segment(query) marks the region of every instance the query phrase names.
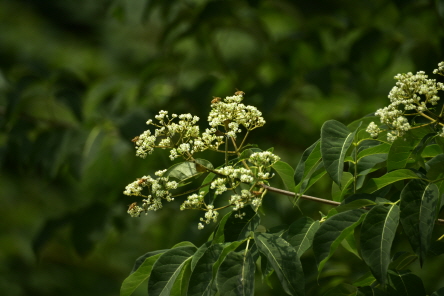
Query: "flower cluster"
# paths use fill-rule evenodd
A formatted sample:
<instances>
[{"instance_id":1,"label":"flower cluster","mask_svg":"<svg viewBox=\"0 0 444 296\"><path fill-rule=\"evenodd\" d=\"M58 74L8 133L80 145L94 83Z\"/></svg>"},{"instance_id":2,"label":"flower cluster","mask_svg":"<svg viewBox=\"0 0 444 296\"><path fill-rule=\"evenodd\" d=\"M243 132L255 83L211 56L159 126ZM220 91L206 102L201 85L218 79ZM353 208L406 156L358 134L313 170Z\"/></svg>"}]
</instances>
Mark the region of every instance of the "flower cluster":
<instances>
[{"instance_id":1,"label":"flower cluster","mask_svg":"<svg viewBox=\"0 0 444 296\"><path fill-rule=\"evenodd\" d=\"M151 211L155 211L162 208L162 199L163 199L169 202L173 200L172 193L168 190L172 190L177 188L178 184L176 181L170 181L168 176L162 176L167 170L162 170L154 173L159 177L155 179L150 176L144 176L126 186L124 194L130 196L140 196L144 197L142 207L138 206L135 202L129 207L128 212L132 217L137 217L143 212ZM142 194L142 192L145 188L149 193L146 195Z\"/></svg>"},{"instance_id":2,"label":"flower cluster","mask_svg":"<svg viewBox=\"0 0 444 296\"><path fill-rule=\"evenodd\" d=\"M162 110L155 116L156 122L148 119L147 124L156 127L153 131L148 130L132 140L136 146L136 155L144 158L153 152L155 148L169 149L171 160L181 157L191 163L196 163L193 154L208 150L226 153L226 165L215 169L211 167L203 167L203 173L211 172L215 177L205 185L206 189L187 196L186 200L180 206L180 210L191 209L206 211L198 225L199 230L206 224L217 221L220 209L230 207L237 212L250 204L257 210L262 203L262 198L266 192L259 186L270 178L270 167L278 161L279 157L268 151L252 153L249 158L230 163L228 161L228 155L235 155L240 158L243 148L243 144L248 132L265 124L262 113L255 107L242 104L244 92L237 91L234 96L229 96L224 99L216 98L211 102L211 110L208 117L209 127L202 133L197 125L199 118L190 114L173 114L169 115L167 111ZM142 196L142 205L138 206L136 202L130 205L128 212L132 217L138 217L142 212L155 211L162 208L162 200L170 201L174 200L170 190L176 189L182 181L187 180L188 176L178 182L169 180L169 176L165 174L167 170L156 172L157 179L150 176L143 176L125 187L124 195ZM214 208L213 202L217 196L221 196L228 191L226 204L218 208ZM229 137L235 148L229 152L227 146L224 151L218 149ZM240 145L236 145L236 139L243 128L247 131ZM205 203L205 196L210 191L213 196L210 203ZM235 216L241 218L246 214L239 212Z\"/></svg>"},{"instance_id":3,"label":"flower cluster","mask_svg":"<svg viewBox=\"0 0 444 296\"><path fill-rule=\"evenodd\" d=\"M439 102L438 91L444 90L444 84L436 81L435 79L430 79L422 70L414 74L410 73L404 74L399 74L394 77L397 81L396 85L393 87L388 96L390 103L388 106L378 110L375 114L380 117L380 122L388 127L387 139L391 142L403 135L412 128L406 116L421 116L428 119L432 123L436 121L433 117L432 108ZM372 137L376 137L382 130L373 122L366 128ZM439 74L444 75L444 61L438 64L439 68L434 70L433 74Z\"/></svg>"},{"instance_id":4,"label":"flower cluster","mask_svg":"<svg viewBox=\"0 0 444 296\"><path fill-rule=\"evenodd\" d=\"M247 106L242 103L243 97L243 92L238 92L233 96L225 97L224 101L220 100L216 100L212 105L212 109L208 117L209 124L213 127L221 126L225 128L227 137L228 136L236 139L236 134L242 132L241 126L245 127L249 131L264 125L265 121L260 111L255 106Z\"/></svg>"}]
</instances>

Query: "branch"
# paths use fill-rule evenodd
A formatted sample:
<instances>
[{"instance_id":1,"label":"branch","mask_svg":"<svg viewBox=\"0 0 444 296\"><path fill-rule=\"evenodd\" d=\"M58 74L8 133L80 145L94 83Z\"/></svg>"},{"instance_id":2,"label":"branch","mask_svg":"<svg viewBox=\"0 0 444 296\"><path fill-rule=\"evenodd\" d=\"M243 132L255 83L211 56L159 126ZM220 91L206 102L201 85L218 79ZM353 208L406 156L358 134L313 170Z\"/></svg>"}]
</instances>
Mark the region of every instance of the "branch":
<instances>
[{"instance_id":1,"label":"branch","mask_svg":"<svg viewBox=\"0 0 444 296\"><path fill-rule=\"evenodd\" d=\"M307 195L299 195L298 197L302 198L303 199L310 200L330 205L334 206L338 206L342 203L334 201L320 198ZM288 196L294 197L297 195L293 192L284 190L273 187L263 184L259 185L261 186L267 190L273 192ZM444 219L437 219L436 223L439 224L444 225Z\"/></svg>"}]
</instances>

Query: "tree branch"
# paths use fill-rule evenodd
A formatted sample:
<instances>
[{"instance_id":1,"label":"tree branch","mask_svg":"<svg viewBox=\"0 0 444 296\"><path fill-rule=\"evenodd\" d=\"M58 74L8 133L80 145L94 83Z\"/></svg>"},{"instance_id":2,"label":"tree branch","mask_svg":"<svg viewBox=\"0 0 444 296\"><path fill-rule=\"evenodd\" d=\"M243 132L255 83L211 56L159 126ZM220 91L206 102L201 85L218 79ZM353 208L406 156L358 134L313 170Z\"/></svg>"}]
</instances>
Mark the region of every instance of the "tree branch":
<instances>
[{"instance_id":1,"label":"tree branch","mask_svg":"<svg viewBox=\"0 0 444 296\"><path fill-rule=\"evenodd\" d=\"M320 198L307 195L300 195L299 197L303 199L310 200L330 205L334 206L338 206L342 203L330 200ZM273 192L288 196L294 197L297 195L293 192L284 190L273 187L263 184L259 185L271 192ZM437 219L436 222L438 224L444 225L444 219Z\"/></svg>"}]
</instances>

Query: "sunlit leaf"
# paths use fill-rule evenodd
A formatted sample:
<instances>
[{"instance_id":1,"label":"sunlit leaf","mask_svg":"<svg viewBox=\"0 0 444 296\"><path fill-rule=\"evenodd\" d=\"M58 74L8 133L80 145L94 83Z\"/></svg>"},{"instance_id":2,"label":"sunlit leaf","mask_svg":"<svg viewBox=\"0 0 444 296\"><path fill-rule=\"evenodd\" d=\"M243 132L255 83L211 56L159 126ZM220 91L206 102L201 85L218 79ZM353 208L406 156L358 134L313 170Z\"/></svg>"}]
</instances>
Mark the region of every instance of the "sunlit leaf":
<instances>
[{"instance_id":1,"label":"sunlit leaf","mask_svg":"<svg viewBox=\"0 0 444 296\"><path fill-rule=\"evenodd\" d=\"M333 254L344 238L353 232L354 228L360 224L364 218L366 211L361 209L355 209L333 215L321 224L313 239L313 249L319 273L321 272L326 262Z\"/></svg>"},{"instance_id":2,"label":"sunlit leaf","mask_svg":"<svg viewBox=\"0 0 444 296\"><path fill-rule=\"evenodd\" d=\"M414 251L417 253L420 258L421 266L424 261L430 246L432 233L435 222L436 208L438 206L439 196L439 192L436 185L422 180L411 180L404 188L401 193L400 216L400 220L404 230Z\"/></svg>"},{"instance_id":3,"label":"sunlit leaf","mask_svg":"<svg viewBox=\"0 0 444 296\"><path fill-rule=\"evenodd\" d=\"M361 234L360 238L361 254L362 258L369 267L375 277L380 283L384 285L386 281L387 270L390 262L390 251L399 221L399 206L393 204L388 206L382 205L375 206L369 211L364 220L361 227Z\"/></svg>"},{"instance_id":4,"label":"sunlit leaf","mask_svg":"<svg viewBox=\"0 0 444 296\"><path fill-rule=\"evenodd\" d=\"M267 262L272 266L285 292L290 295L300 296L305 295L305 286L304 275L300 261L296 251L287 241L273 234L261 233L255 233L255 241L260 252L267 258Z\"/></svg>"}]
</instances>

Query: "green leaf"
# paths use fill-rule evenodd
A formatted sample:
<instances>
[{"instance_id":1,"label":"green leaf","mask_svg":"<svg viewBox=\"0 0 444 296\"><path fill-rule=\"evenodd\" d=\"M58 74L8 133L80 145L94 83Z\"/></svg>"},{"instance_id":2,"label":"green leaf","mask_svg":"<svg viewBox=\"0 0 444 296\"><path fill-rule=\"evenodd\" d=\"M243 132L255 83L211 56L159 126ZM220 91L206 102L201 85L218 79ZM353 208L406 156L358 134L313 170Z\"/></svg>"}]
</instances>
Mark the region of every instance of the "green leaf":
<instances>
[{"instance_id":1,"label":"green leaf","mask_svg":"<svg viewBox=\"0 0 444 296\"><path fill-rule=\"evenodd\" d=\"M419 277L415 275L408 271L393 271L388 271L389 284L387 290L391 295L396 296L426 296L426 294L423 283Z\"/></svg>"},{"instance_id":2,"label":"green leaf","mask_svg":"<svg viewBox=\"0 0 444 296\"><path fill-rule=\"evenodd\" d=\"M191 276L191 258L185 261L185 265L184 266L180 271L179 275L177 277L171 289L169 296L186 296L187 294L188 287L189 283L189 280Z\"/></svg>"},{"instance_id":3,"label":"green leaf","mask_svg":"<svg viewBox=\"0 0 444 296\"><path fill-rule=\"evenodd\" d=\"M225 225L227 221L231 216L234 213L231 211L224 215L222 219L219 222L213 233L213 238L212 243L215 244L220 243L224 243L225 241L225 235L224 237L225 229Z\"/></svg>"},{"instance_id":4,"label":"green leaf","mask_svg":"<svg viewBox=\"0 0 444 296\"><path fill-rule=\"evenodd\" d=\"M251 252L242 250L238 252L230 252L226 257L219 269L216 278L217 288L220 295L235 296L254 296L254 282L255 264Z\"/></svg>"},{"instance_id":5,"label":"green leaf","mask_svg":"<svg viewBox=\"0 0 444 296\"><path fill-rule=\"evenodd\" d=\"M305 295L305 287L304 274L302 268L302 266L296 251L287 241L273 234L261 233L255 233L255 242L260 252L267 258L267 262L272 266L285 292L290 295L300 296Z\"/></svg>"},{"instance_id":6,"label":"green leaf","mask_svg":"<svg viewBox=\"0 0 444 296\"><path fill-rule=\"evenodd\" d=\"M188 292L187 296L208 296L216 294L215 288L213 280L213 266L219 258L224 248L224 244L214 244L208 247L194 266L193 272L190 279L189 284Z\"/></svg>"},{"instance_id":7,"label":"green leaf","mask_svg":"<svg viewBox=\"0 0 444 296\"><path fill-rule=\"evenodd\" d=\"M443 153L443 152L440 146L436 144L432 144L425 147L421 155L421 157L426 158L432 158L437 156L438 155Z\"/></svg>"},{"instance_id":8,"label":"green leaf","mask_svg":"<svg viewBox=\"0 0 444 296\"><path fill-rule=\"evenodd\" d=\"M356 132L350 132L348 128L340 122L333 120L329 120L322 125L321 132L321 154L325 169L335 183L337 183L341 188L341 181L346 153L353 141Z\"/></svg>"},{"instance_id":9,"label":"green leaf","mask_svg":"<svg viewBox=\"0 0 444 296\"><path fill-rule=\"evenodd\" d=\"M427 126L422 128L410 130L404 137L397 138L392 144L387 158L387 170L390 171L405 168L406 164L409 159L414 157L414 149L427 134L431 132L430 127Z\"/></svg>"},{"instance_id":10,"label":"green leaf","mask_svg":"<svg viewBox=\"0 0 444 296\"><path fill-rule=\"evenodd\" d=\"M359 160L367 156L383 154L387 154L390 150L391 145L387 143L381 143L378 145L373 145L368 148L364 149L359 151L357 158Z\"/></svg>"},{"instance_id":11,"label":"green leaf","mask_svg":"<svg viewBox=\"0 0 444 296\"><path fill-rule=\"evenodd\" d=\"M354 209L357 209L369 206L376 205L377 203L371 200L365 199L356 199L358 200L354 200L347 203L343 203L339 206L335 208L338 213L339 213Z\"/></svg>"},{"instance_id":12,"label":"green leaf","mask_svg":"<svg viewBox=\"0 0 444 296\"><path fill-rule=\"evenodd\" d=\"M295 182L293 177L294 173L294 171L292 167L287 163L280 161L278 161L272 166L273 168L281 178L287 190L292 190L295 186Z\"/></svg>"},{"instance_id":13,"label":"green leaf","mask_svg":"<svg viewBox=\"0 0 444 296\"><path fill-rule=\"evenodd\" d=\"M408 266L418 259L418 256L412 253L408 252L397 252L393 257L392 261L389 265L389 269L394 270L403 270L407 269Z\"/></svg>"},{"instance_id":14,"label":"green leaf","mask_svg":"<svg viewBox=\"0 0 444 296\"><path fill-rule=\"evenodd\" d=\"M425 165L427 172L427 178L430 180L435 180L444 178L444 154L440 154L425 163Z\"/></svg>"},{"instance_id":15,"label":"green leaf","mask_svg":"<svg viewBox=\"0 0 444 296\"><path fill-rule=\"evenodd\" d=\"M386 186L401 180L412 179L421 179L416 173L411 170L407 169L401 169L399 170L393 171L386 174L381 177L377 178L370 179L360 190L360 192L372 193Z\"/></svg>"},{"instance_id":16,"label":"green leaf","mask_svg":"<svg viewBox=\"0 0 444 296\"><path fill-rule=\"evenodd\" d=\"M358 288L348 284L342 283L340 284L334 288L328 291L327 293L323 294L323 296L356 296L358 292Z\"/></svg>"},{"instance_id":17,"label":"green leaf","mask_svg":"<svg viewBox=\"0 0 444 296\"><path fill-rule=\"evenodd\" d=\"M350 190L350 186L353 182L354 181L353 176L352 174L348 172L343 172L341 180L341 184L343 184L342 188L339 187L336 183L332 183L332 200L335 201L342 201L344 197Z\"/></svg>"},{"instance_id":18,"label":"green leaf","mask_svg":"<svg viewBox=\"0 0 444 296\"><path fill-rule=\"evenodd\" d=\"M401 201L400 208L401 212L400 216L400 220L404 230L414 251L419 257L422 266L430 246L432 233L435 222L436 208L438 206L439 196L439 191L436 184L429 183L422 180L411 180L404 188L401 193Z\"/></svg>"},{"instance_id":19,"label":"green leaf","mask_svg":"<svg viewBox=\"0 0 444 296\"><path fill-rule=\"evenodd\" d=\"M357 294L360 296L389 296L384 291L374 288L370 286L364 286L366 287L361 287L359 288L359 292L363 294Z\"/></svg>"},{"instance_id":20,"label":"green leaf","mask_svg":"<svg viewBox=\"0 0 444 296\"><path fill-rule=\"evenodd\" d=\"M145 257L142 263L138 266L136 270L129 275L123 282L121 286L120 292L120 296L128 296L132 294L137 288L141 284L147 279L148 279L151 273L153 266L157 260L162 254L164 252L159 252L156 254L151 256Z\"/></svg>"},{"instance_id":21,"label":"green leaf","mask_svg":"<svg viewBox=\"0 0 444 296\"><path fill-rule=\"evenodd\" d=\"M313 240L313 249L319 273L321 272L328 259L329 259L345 237L352 233L355 227L361 223L365 216L366 211L362 209L353 209L355 210L346 211L332 216L323 222L316 233Z\"/></svg>"},{"instance_id":22,"label":"green leaf","mask_svg":"<svg viewBox=\"0 0 444 296\"><path fill-rule=\"evenodd\" d=\"M245 213L246 215L241 218L237 218L234 214L230 215L226 221L224 229L224 236L225 242L230 242L240 240L247 238L250 232L254 232L260 222L260 216L253 210L251 206L247 206L244 208L239 210L239 213Z\"/></svg>"},{"instance_id":23,"label":"green leaf","mask_svg":"<svg viewBox=\"0 0 444 296\"><path fill-rule=\"evenodd\" d=\"M376 279L383 285L386 283L387 271L390 261L390 251L399 221L399 207L394 204L388 206L380 205L375 206L369 211L362 224L361 231L360 242L362 258L369 267Z\"/></svg>"},{"instance_id":24,"label":"green leaf","mask_svg":"<svg viewBox=\"0 0 444 296\"><path fill-rule=\"evenodd\" d=\"M199 175L204 172L197 166L201 166L212 169L213 165L208 161L204 159L195 159L195 163L189 161L178 163L172 166L166 171L164 175L173 178L175 178L181 182L182 182Z\"/></svg>"},{"instance_id":25,"label":"green leaf","mask_svg":"<svg viewBox=\"0 0 444 296\"><path fill-rule=\"evenodd\" d=\"M439 289L438 290L431 294L431 296L444 296L444 287L443 287Z\"/></svg>"},{"instance_id":26,"label":"green leaf","mask_svg":"<svg viewBox=\"0 0 444 296\"><path fill-rule=\"evenodd\" d=\"M301 257L304 252L311 247L314 236L316 232L320 226L320 222L312 219L308 217L304 217L297 220L290 225L285 237L283 238L286 240L294 247L299 257Z\"/></svg>"},{"instance_id":27,"label":"green leaf","mask_svg":"<svg viewBox=\"0 0 444 296\"><path fill-rule=\"evenodd\" d=\"M197 263L205 253L210 246L212 245L212 241L208 241L201 246L200 246L194 254L192 260L191 264L191 268L193 271Z\"/></svg>"},{"instance_id":28,"label":"green leaf","mask_svg":"<svg viewBox=\"0 0 444 296\"><path fill-rule=\"evenodd\" d=\"M299 184L309 176L309 172L311 172L318 164L321 159L320 148L320 140L318 140L304 151L300 160L295 170L294 177L295 184Z\"/></svg>"},{"instance_id":29,"label":"green leaf","mask_svg":"<svg viewBox=\"0 0 444 296\"><path fill-rule=\"evenodd\" d=\"M344 240L342 240L341 245L348 251L356 256L361 259L360 255L359 254L356 242L354 233L352 231L350 234L346 236Z\"/></svg>"},{"instance_id":30,"label":"green leaf","mask_svg":"<svg viewBox=\"0 0 444 296\"><path fill-rule=\"evenodd\" d=\"M148 283L148 295L153 296L160 295L165 296L170 295L173 285L178 277L181 273L181 271L191 259L197 248L193 246L184 246L182 247L174 248L162 254L154 264Z\"/></svg>"}]
</instances>

